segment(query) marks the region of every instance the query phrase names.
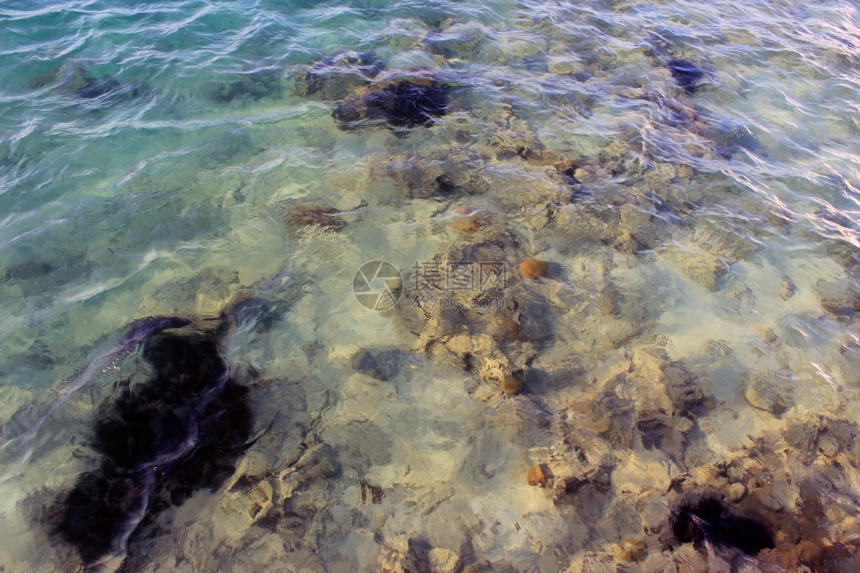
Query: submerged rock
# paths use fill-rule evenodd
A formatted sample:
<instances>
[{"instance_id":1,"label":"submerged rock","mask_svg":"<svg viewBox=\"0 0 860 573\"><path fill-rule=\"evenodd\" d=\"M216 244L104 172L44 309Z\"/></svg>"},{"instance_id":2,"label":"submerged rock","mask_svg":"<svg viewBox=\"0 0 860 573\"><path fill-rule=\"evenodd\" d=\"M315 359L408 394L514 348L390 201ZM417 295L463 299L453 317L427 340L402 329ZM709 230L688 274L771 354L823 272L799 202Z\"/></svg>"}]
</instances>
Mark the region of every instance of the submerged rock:
<instances>
[{"instance_id":1,"label":"submerged rock","mask_svg":"<svg viewBox=\"0 0 860 573\"><path fill-rule=\"evenodd\" d=\"M242 79L232 82L212 82L204 90L205 95L211 100L218 103L229 103L235 101L257 101L264 98L277 98L283 94L283 84L280 72L273 70L262 70L242 74Z\"/></svg>"},{"instance_id":2,"label":"submerged rock","mask_svg":"<svg viewBox=\"0 0 860 573\"><path fill-rule=\"evenodd\" d=\"M793 389L790 380L780 378L771 373L755 372L750 376L745 389L744 394L749 404L755 408L768 412L775 416L779 417L794 405Z\"/></svg>"},{"instance_id":3,"label":"submerged rock","mask_svg":"<svg viewBox=\"0 0 860 573\"><path fill-rule=\"evenodd\" d=\"M404 296L412 304L400 306L398 316L406 328L419 336L415 349L468 371L475 371L486 385L485 390L497 396L517 394L523 390L523 373L527 372L530 362L553 336L554 315L546 298L514 275L513 261L517 259L514 241L509 235L500 232L493 235L488 235L483 242L454 248L418 265Z\"/></svg>"},{"instance_id":4,"label":"submerged rock","mask_svg":"<svg viewBox=\"0 0 860 573\"><path fill-rule=\"evenodd\" d=\"M772 536L762 523L743 514L719 499L694 495L674 507L670 519L670 524L674 542L678 544L693 543L697 548L703 547L706 542L722 548L737 549L747 555L755 555L765 549L774 548L774 541Z\"/></svg>"},{"instance_id":5,"label":"submerged rock","mask_svg":"<svg viewBox=\"0 0 860 573\"><path fill-rule=\"evenodd\" d=\"M510 395L519 394L523 389L523 382L520 376L512 374L504 377L501 382L500 386L504 394Z\"/></svg>"},{"instance_id":6,"label":"submerged rock","mask_svg":"<svg viewBox=\"0 0 860 573\"><path fill-rule=\"evenodd\" d=\"M452 229L464 234L474 234L490 224L491 220L490 216L485 210L476 210L463 204L454 209L455 216L450 225Z\"/></svg>"},{"instance_id":7,"label":"submerged rock","mask_svg":"<svg viewBox=\"0 0 860 573\"><path fill-rule=\"evenodd\" d=\"M384 160L375 160L371 167L371 172L389 177L405 195L411 198L425 198L433 196L449 197L459 195L473 196L488 193L490 186L483 172L491 162L489 157L461 145L448 145L440 147L435 147L428 150L393 156Z\"/></svg>"},{"instance_id":8,"label":"submerged rock","mask_svg":"<svg viewBox=\"0 0 860 573\"><path fill-rule=\"evenodd\" d=\"M346 221L339 215L340 211L332 207L323 206L317 203L315 199L300 199L279 202L274 205L274 210L283 219L289 233L294 238L300 236L304 231L315 227L326 230L339 231L346 227Z\"/></svg>"},{"instance_id":9,"label":"submerged rock","mask_svg":"<svg viewBox=\"0 0 860 573\"><path fill-rule=\"evenodd\" d=\"M395 377L400 371L404 364L409 358L409 354L397 348L384 348L382 349L362 349L352 356L351 363L355 370L381 381L388 381Z\"/></svg>"},{"instance_id":10,"label":"submerged rock","mask_svg":"<svg viewBox=\"0 0 860 573\"><path fill-rule=\"evenodd\" d=\"M252 427L252 416L248 398L248 389L231 378L217 341L213 336L199 332L170 333L165 331L145 339L143 355L154 371L154 377L145 383L120 385L118 397L102 404L94 427L93 449L103 457L100 466L81 475L73 488L60 502L55 530L63 539L74 546L88 567L121 562L134 542L163 510L183 503L197 489L217 489L234 471L236 460L248 445Z\"/></svg>"},{"instance_id":11,"label":"submerged rock","mask_svg":"<svg viewBox=\"0 0 860 573\"><path fill-rule=\"evenodd\" d=\"M131 84L122 84L115 78L109 75L94 77L78 63L64 65L54 70L31 77L27 82L29 88L34 89L55 88L58 92L84 99L95 99L112 94L121 94L126 97L134 98L140 95L146 90L146 86Z\"/></svg>"},{"instance_id":12,"label":"submerged rock","mask_svg":"<svg viewBox=\"0 0 860 573\"><path fill-rule=\"evenodd\" d=\"M476 23L455 23L441 30L430 32L424 39L431 53L436 54L448 59L454 58L475 57L489 33L487 29Z\"/></svg>"},{"instance_id":13,"label":"submerged rock","mask_svg":"<svg viewBox=\"0 0 860 573\"><path fill-rule=\"evenodd\" d=\"M547 275L547 265L545 262L535 259L524 259L519 266L520 273L527 279L536 279Z\"/></svg>"},{"instance_id":14,"label":"submerged rock","mask_svg":"<svg viewBox=\"0 0 860 573\"><path fill-rule=\"evenodd\" d=\"M298 95L305 96L316 94L327 100L339 100L344 98L361 86L367 85L385 69L385 62L372 52L347 51L330 56L310 68L303 78L296 81L295 88Z\"/></svg>"},{"instance_id":15,"label":"submerged rock","mask_svg":"<svg viewBox=\"0 0 860 573\"><path fill-rule=\"evenodd\" d=\"M109 76L105 76L91 81L91 82L75 91L76 95L85 99L94 99L107 94L119 88L121 83Z\"/></svg>"},{"instance_id":16,"label":"submerged rock","mask_svg":"<svg viewBox=\"0 0 860 573\"><path fill-rule=\"evenodd\" d=\"M413 78L409 79L398 79L369 89L367 93L349 99L334 110L332 114L341 129L350 129L366 123L384 123L396 128L430 127L435 118L443 116L447 113L450 103L450 88L441 82L431 78Z\"/></svg>"},{"instance_id":17,"label":"submerged rock","mask_svg":"<svg viewBox=\"0 0 860 573\"><path fill-rule=\"evenodd\" d=\"M692 95L699 88L699 83L705 75L703 71L688 60L684 59L672 59L666 64L672 75L680 87Z\"/></svg>"}]
</instances>

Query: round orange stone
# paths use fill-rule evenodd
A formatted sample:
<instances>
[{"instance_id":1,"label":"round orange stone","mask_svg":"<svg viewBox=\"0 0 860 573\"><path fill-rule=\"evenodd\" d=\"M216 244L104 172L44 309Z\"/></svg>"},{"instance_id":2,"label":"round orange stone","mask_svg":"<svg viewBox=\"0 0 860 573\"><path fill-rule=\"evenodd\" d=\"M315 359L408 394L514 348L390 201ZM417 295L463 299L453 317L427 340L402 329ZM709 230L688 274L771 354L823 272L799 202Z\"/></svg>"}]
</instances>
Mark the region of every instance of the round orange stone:
<instances>
[{"instance_id":1,"label":"round orange stone","mask_svg":"<svg viewBox=\"0 0 860 573\"><path fill-rule=\"evenodd\" d=\"M521 274L528 279L535 279L539 277L546 276L547 272L547 265L545 262L535 259L525 259L520 263L519 268Z\"/></svg>"}]
</instances>

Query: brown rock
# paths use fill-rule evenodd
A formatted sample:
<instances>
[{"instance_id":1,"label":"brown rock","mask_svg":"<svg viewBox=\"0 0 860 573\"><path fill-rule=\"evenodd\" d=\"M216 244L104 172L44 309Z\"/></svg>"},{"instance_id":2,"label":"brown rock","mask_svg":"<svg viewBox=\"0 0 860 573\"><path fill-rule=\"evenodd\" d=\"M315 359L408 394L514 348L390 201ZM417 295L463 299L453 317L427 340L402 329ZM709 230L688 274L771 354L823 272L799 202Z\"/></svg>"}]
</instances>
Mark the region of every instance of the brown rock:
<instances>
[{"instance_id":1,"label":"brown rock","mask_svg":"<svg viewBox=\"0 0 860 573\"><path fill-rule=\"evenodd\" d=\"M501 382L501 387L502 391L506 394L511 395L517 394L521 392L523 388L523 382L519 378L512 375L507 375Z\"/></svg>"},{"instance_id":2,"label":"brown rock","mask_svg":"<svg viewBox=\"0 0 860 573\"><path fill-rule=\"evenodd\" d=\"M527 481L529 485L536 486L545 487L549 484L551 479L548 467L544 464L539 464L529 468L527 476Z\"/></svg>"},{"instance_id":3,"label":"brown rock","mask_svg":"<svg viewBox=\"0 0 860 573\"><path fill-rule=\"evenodd\" d=\"M786 301L797 293L798 289L791 279L787 274L781 280L778 286L777 290L777 294L781 300Z\"/></svg>"},{"instance_id":4,"label":"brown rock","mask_svg":"<svg viewBox=\"0 0 860 573\"><path fill-rule=\"evenodd\" d=\"M331 207L326 207L315 204L315 200L302 199L286 201L274 206L275 211L281 214L291 235L295 237L308 228L316 227L338 231L342 230L346 225L338 210Z\"/></svg>"},{"instance_id":5,"label":"brown rock","mask_svg":"<svg viewBox=\"0 0 860 573\"><path fill-rule=\"evenodd\" d=\"M534 259L525 259L520 263L519 268L521 274L528 279L535 279L539 277L546 276L547 272L547 266L545 262Z\"/></svg>"},{"instance_id":6,"label":"brown rock","mask_svg":"<svg viewBox=\"0 0 860 573\"><path fill-rule=\"evenodd\" d=\"M487 218L464 204L454 209L454 213L457 215L450 224L451 228L462 233L471 234L475 233L488 223Z\"/></svg>"},{"instance_id":7,"label":"brown rock","mask_svg":"<svg viewBox=\"0 0 860 573\"><path fill-rule=\"evenodd\" d=\"M764 326L760 326L756 328L756 332L763 342L770 344L776 341L778 337L772 329L768 327Z\"/></svg>"},{"instance_id":8,"label":"brown rock","mask_svg":"<svg viewBox=\"0 0 860 573\"><path fill-rule=\"evenodd\" d=\"M777 417L779 417L789 409L794 406L793 391L790 381L782 379L769 373L761 372L755 372L750 375L744 394L749 404L755 408L766 411Z\"/></svg>"}]
</instances>

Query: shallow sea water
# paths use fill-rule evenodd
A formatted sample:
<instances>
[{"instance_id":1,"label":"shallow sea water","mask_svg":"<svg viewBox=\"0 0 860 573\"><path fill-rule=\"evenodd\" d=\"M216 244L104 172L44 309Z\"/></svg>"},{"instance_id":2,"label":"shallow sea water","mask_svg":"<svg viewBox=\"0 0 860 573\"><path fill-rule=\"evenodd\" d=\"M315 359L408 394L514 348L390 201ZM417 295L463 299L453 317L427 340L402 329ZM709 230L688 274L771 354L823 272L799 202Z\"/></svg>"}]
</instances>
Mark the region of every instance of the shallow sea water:
<instances>
[{"instance_id":1,"label":"shallow sea water","mask_svg":"<svg viewBox=\"0 0 860 573\"><path fill-rule=\"evenodd\" d=\"M133 9L110 1L10 1L0 7L0 390L0 564L8 571L846 571L860 568L860 438L857 424L860 401L860 13L850 1L649 2L379 1L136 2ZM110 548L92 559L57 529L79 477L104 466L97 426L129 388L147 388L160 369L142 345L123 337L131 325L151 316L191 319L193 335L217 339L233 380L248 388L253 431L242 449L225 454L229 475L158 506L139 459L123 483L140 494L114 517ZM166 475L198 460L206 431L227 416L204 413L210 393L183 398L195 429L155 427ZM752 519L771 541L750 550L719 528ZM528 258L547 263L532 279L520 264ZM696 503L718 499L724 513L715 518ZM383 260L400 273L369 276L378 271Z\"/></svg>"}]
</instances>

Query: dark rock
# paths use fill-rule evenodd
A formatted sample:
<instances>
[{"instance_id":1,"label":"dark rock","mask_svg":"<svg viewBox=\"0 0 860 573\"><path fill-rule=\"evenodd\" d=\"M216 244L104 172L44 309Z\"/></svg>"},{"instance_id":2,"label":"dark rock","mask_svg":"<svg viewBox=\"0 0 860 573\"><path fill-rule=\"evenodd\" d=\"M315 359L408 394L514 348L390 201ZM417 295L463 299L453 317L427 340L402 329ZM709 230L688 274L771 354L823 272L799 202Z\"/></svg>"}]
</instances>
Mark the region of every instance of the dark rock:
<instances>
[{"instance_id":1,"label":"dark rock","mask_svg":"<svg viewBox=\"0 0 860 573\"><path fill-rule=\"evenodd\" d=\"M700 413L708 408L710 401L699 386L695 376L690 372L679 362L673 362L664 368L664 382L667 393L677 413L683 415Z\"/></svg>"},{"instance_id":2,"label":"dark rock","mask_svg":"<svg viewBox=\"0 0 860 573\"><path fill-rule=\"evenodd\" d=\"M331 207L326 207L318 204L312 199L305 199L301 200L289 200L274 205L275 211L281 215L291 236L298 237L307 229L315 227L336 231L340 231L346 227L346 223L338 210Z\"/></svg>"},{"instance_id":3,"label":"dark rock","mask_svg":"<svg viewBox=\"0 0 860 573\"><path fill-rule=\"evenodd\" d=\"M676 544L692 543L699 549L707 542L720 547L737 549L748 555L755 555L764 549L774 548L774 539L762 523L732 508L720 499L703 497L698 499L694 498L683 501L674 508L670 517L671 530Z\"/></svg>"},{"instance_id":4,"label":"dark rock","mask_svg":"<svg viewBox=\"0 0 860 573\"><path fill-rule=\"evenodd\" d=\"M400 371L405 355L404 351L394 348L387 348L376 350L362 349L354 355L351 360L352 365L355 370L381 381L387 381L393 378Z\"/></svg>"},{"instance_id":5,"label":"dark rock","mask_svg":"<svg viewBox=\"0 0 860 573\"><path fill-rule=\"evenodd\" d=\"M207 333L193 332L189 334L161 333L146 338L143 355L154 371L154 377L147 382L133 385L128 381L120 385L118 397L102 404L95 422L93 449L103 457L100 467L81 475L70 493L61 500L55 530L63 539L76 547L85 564L92 565L104 557L125 555L129 547L152 526L156 516L167 508L181 504L197 489L216 489L233 473L237 457L247 448L253 424L247 389L232 379L216 339ZM181 325L188 321L166 318L139 328L141 338L156 326Z\"/></svg>"},{"instance_id":6,"label":"dark rock","mask_svg":"<svg viewBox=\"0 0 860 573\"><path fill-rule=\"evenodd\" d=\"M429 127L433 122L433 118L446 115L449 105L449 89L439 82L432 80L411 80L403 79L386 85L352 101L348 101L334 110L333 115L342 129L348 129L363 121L382 121L396 128L412 128L418 126Z\"/></svg>"},{"instance_id":7,"label":"dark rock","mask_svg":"<svg viewBox=\"0 0 860 573\"><path fill-rule=\"evenodd\" d=\"M120 86L119 82L113 78L107 76L90 81L86 86L80 88L75 92L77 96L87 99L94 99L112 92L119 88Z\"/></svg>"},{"instance_id":8,"label":"dark rock","mask_svg":"<svg viewBox=\"0 0 860 573\"><path fill-rule=\"evenodd\" d=\"M698 89L700 80L705 76L705 73L688 60L684 59L673 59L666 63L673 77L681 88L691 94Z\"/></svg>"},{"instance_id":9,"label":"dark rock","mask_svg":"<svg viewBox=\"0 0 860 573\"><path fill-rule=\"evenodd\" d=\"M241 301L232 306L228 312L222 313L218 330L218 335L225 336L233 329L257 330L259 332L267 332L281 316L276 305L269 301L259 297L252 297Z\"/></svg>"},{"instance_id":10,"label":"dark rock","mask_svg":"<svg viewBox=\"0 0 860 573\"><path fill-rule=\"evenodd\" d=\"M681 432L672 427L671 421L668 417L658 413L640 416L636 424L636 428L640 433L642 445L646 450L655 449L665 451L673 460L683 460L683 454L684 438Z\"/></svg>"}]
</instances>

